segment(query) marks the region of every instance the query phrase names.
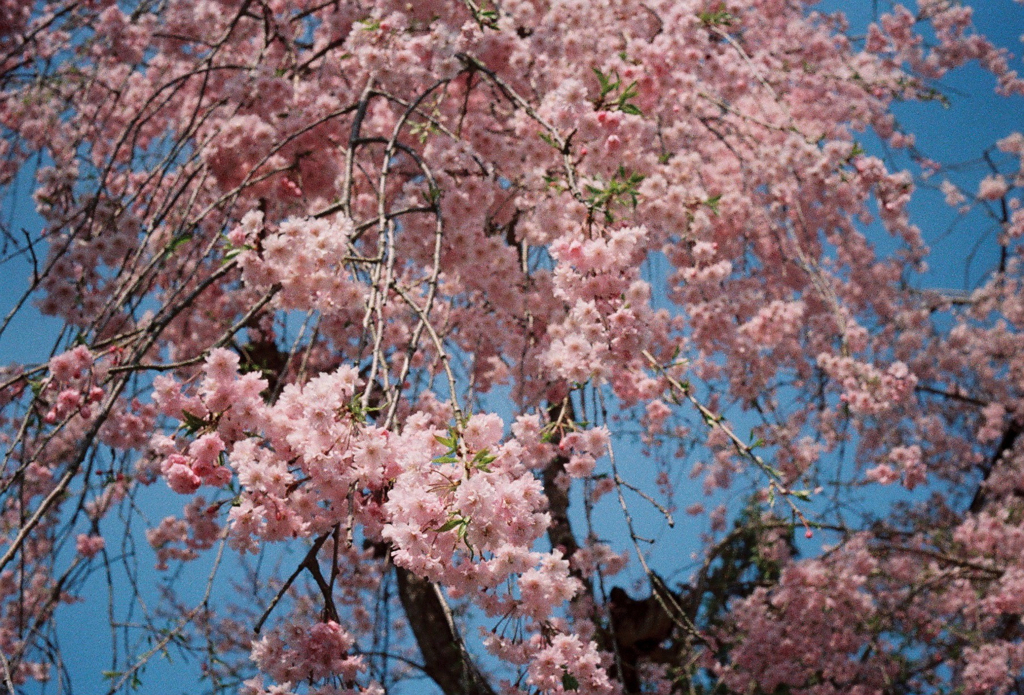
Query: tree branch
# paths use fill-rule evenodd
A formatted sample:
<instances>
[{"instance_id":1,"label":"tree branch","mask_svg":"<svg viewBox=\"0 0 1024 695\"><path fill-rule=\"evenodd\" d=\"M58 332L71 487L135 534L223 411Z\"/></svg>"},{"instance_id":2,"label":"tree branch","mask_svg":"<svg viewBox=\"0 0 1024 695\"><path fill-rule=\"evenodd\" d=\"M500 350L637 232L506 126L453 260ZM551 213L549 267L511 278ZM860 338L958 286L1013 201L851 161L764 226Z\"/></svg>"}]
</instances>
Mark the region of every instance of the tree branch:
<instances>
[{"instance_id":1,"label":"tree branch","mask_svg":"<svg viewBox=\"0 0 1024 695\"><path fill-rule=\"evenodd\" d=\"M455 625L449 608L438 586L400 567L396 567L400 600L423 657L425 671L441 688L446 695L496 695L493 690L471 660Z\"/></svg>"}]
</instances>

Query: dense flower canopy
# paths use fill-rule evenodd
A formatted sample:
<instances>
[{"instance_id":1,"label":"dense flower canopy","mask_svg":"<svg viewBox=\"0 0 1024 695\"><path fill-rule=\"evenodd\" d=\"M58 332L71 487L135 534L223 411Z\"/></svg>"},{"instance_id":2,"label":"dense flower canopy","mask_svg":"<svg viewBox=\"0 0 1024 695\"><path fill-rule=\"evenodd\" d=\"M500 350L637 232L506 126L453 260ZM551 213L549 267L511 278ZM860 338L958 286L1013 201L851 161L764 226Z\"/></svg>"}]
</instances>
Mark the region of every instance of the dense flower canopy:
<instances>
[{"instance_id":1,"label":"dense flower canopy","mask_svg":"<svg viewBox=\"0 0 1024 695\"><path fill-rule=\"evenodd\" d=\"M945 0L884 8L863 36L850 36L844 19L797 0L0 0L0 184L13 211L30 180L38 228L3 227L2 260L29 275L0 329L12 341L18 317L46 315L63 325L52 350L0 373L0 537L0 659L7 691L80 689L82 666L61 655L62 616L77 600L109 602L109 667L102 668L111 693L140 687L146 666L179 653L200 669L195 691L290 694L422 692L424 675L443 693L1002 693L1024 689L1024 299L1022 134L978 145L989 167L964 189L896 123L894 103L942 98L939 78L970 62L990 72L1003 99L1024 95L1010 55L973 30L970 8ZM922 181L962 214L989 213L999 226L991 266L973 292L951 292L924 282L929 240L907 209ZM906 154L907 171L865 151L869 139Z\"/></svg>"}]
</instances>

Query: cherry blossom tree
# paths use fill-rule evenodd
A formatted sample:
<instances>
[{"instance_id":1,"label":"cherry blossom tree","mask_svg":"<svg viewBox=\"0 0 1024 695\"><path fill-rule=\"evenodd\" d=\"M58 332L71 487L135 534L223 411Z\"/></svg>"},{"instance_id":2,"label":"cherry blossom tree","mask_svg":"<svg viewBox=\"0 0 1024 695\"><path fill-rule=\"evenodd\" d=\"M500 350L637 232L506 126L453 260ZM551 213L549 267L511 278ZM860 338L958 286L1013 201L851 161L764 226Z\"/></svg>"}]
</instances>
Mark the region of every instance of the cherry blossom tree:
<instances>
[{"instance_id":1,"label":"cherry blossom tree","mask_svg":"<svg viewBox=\"0 0 1024 695\"><path fill-rule=\"evenodd\" d=\"M194 692L265 694L412 693L1000 693L1024 691L1024 292L1021 133L978 146L986 168L966 185L895 121L895 103L943 99L940 78L967 63L982 65L1006 99L1024 94L1008 53L974 31L970 8L945 0L883 8L864 35L796 0L0 0L0 180L7 203L1 255L24 291L8 296L0 340L22 342L25 317L54 317L61 327L49 351L0 372L0 660L6 693L83 689L65 618L77 602L101 603L110 631L93 626L75 638L109 644L102 673L111 694L146 687L147 669L175 657ZM909 202L922 189L938 190L956 214L990 220L992 264L969 292L947 290L927 278L931 230L910 219ZM910 162L901 169L864 149L878 140Z\"/></svg>"}]
</instances>

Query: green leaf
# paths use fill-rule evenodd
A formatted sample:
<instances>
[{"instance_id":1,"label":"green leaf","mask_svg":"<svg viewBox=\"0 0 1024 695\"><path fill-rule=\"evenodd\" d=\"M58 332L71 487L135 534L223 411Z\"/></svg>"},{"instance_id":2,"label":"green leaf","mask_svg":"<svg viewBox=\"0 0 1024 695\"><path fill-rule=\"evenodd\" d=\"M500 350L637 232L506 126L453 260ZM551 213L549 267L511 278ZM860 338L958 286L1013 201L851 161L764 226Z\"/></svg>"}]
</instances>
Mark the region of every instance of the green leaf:
<instances>
[{"instance_id":1,"label":"green leaf","mask_svg":"<svg viewBox=\"0 0 1024 695\"><path fill-rule=\"evenodd\" d=\"M451 519L444 524L440 527L434 530L440 533L450 531L461 525L465 525L465 520L460 517L456 517Z\"/></svg>"},{"instance_id":2,"label":"green leaf","mask_svg":"<svg viewBox=\"0 0 1024 695\"><path fill-rule=\"evenodd\" d=\"M207 420L199 417L187 411L183 411L183 421L189 433L194 433L208 425Z\"/></svg>"},{"instance_id":3,"label":"green leaf","mask_svg":"<svg viewBox=\"0 0 1024 695\"><path fill-rule=\"evenodd\" d=\"M611 72L615 79L613 83L610 77L597 68L591 68L599 80L600 90L600 97L603 98L613 91L619 88L621 81L616 71Z\"/></svg>"},{"instance_id":4,"label":"green leaf","mask_svg":"<svg viewBox=\"0 0 1024 695\"><path fill-rule=\"evenodd\" d=\"M565 690L576 691L579 689L580 685L578 679L566 670L563 670L562 685Z\"/></svg>"},{"instance_id":5,"label":"green leaf","mask_svg":"<svg viewBox=\"0 0 1024 695\"><path fill-rule=\"evenodd\" d=\"M490 472L488 466L498 458L492 454L485 448L476 453L472 462L475 467L486 472Z\"/></svg>"},{"instance_id":6,"label":"green leaf","mask_svg":"<svg viewBox=\"0 0 1024 695\"><path fill-rule=\"evenodd\" d=\"M715 11L705 11L698 13L698 17L705 26L717 26L722 25L727 26L732 24L735 18L726 10L717 10Z\"/></svg>"},{"instance_id":7,"label":"green leaf","mask_svg":"<svg viewBox=\"0 0 1024 695\"><path fill-rule=\"evenodd\" d=\"M174 252L183 245L192 240L193 238L193 234L185 234L172 240L167 248L167 253L170 254Z\"/></svg>"}]
</instances>

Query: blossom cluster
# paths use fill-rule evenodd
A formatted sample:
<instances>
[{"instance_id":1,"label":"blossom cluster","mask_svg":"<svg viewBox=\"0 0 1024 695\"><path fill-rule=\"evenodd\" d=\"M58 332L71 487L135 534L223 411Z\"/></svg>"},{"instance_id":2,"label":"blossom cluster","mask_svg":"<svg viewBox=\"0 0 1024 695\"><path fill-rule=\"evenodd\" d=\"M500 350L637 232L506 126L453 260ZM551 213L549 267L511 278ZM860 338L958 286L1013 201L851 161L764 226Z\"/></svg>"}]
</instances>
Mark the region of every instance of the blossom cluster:
<instances>
[{"instance_id":1,"label":"blossom cluster","mask_svg":"<svg viewBox=\"0 0 1024 695\"><path fill-rule=\"evenodd\" d=\"M1007 690L1024 662L1013 617L1021 612L1024 424L1024 135L1010 132L985 151L983 172L932 162L892 113L897 101L941 99L942 77L972 60L990 73L1000 94L1024 95L1010 55L976 32L969 7L947 0L897 4L854 33L843 17L782 0L421 0L115 3L0 0L0 189L15 195L28 180L41 228L25 238L4 232L4 260L31 263L31 290L17 302L65 322L61 340L37 362L0 369L0 439L5 447L0 494L0 652L14 684L48 676L41 660L57 662L49 625L100 568L115 582L115 521L133 518L156 480L180 497L178 515L159 514L146 536L169 587L220 540L240 557L279 547L308 552L249 640L267 592L256 590L243 617L216 618L209 602L193 612L168 590L185 628L157 638L149 621L124 620L125 645L166 638L192 653L217 654L203 674L263 695L377 693L398 685L406 660L433 674L453 670L404 629L443 612L456 651L471 661L463 616L478 623L509 691L608 693L712 687L811 694ZM608 578L627 567L624 538L603 538L612 496L623 504L632 539L639 544L649 520L626 505L652 503L659 525L643 568L677 562L670 523L677 497L708 529L692 581L667 588L686 606L669 630L631 642L609 621ZM910 217L922 179L961 215L991 215L992 270L969 292L923 289L932 233ZM851 491L901 482L890 510L867 509ZM434 584L426 601L392 593L396 575ZM799 523L837 544L821 554L792 540ZM898 153L894 161L869 154L861 144L881 140ZM637 441L608 476L601 458ZM124 664L119 640L114 664L127 679L143 662ZM742 505L727 489L750 491Z\"/></svg>"}]
</instances>

